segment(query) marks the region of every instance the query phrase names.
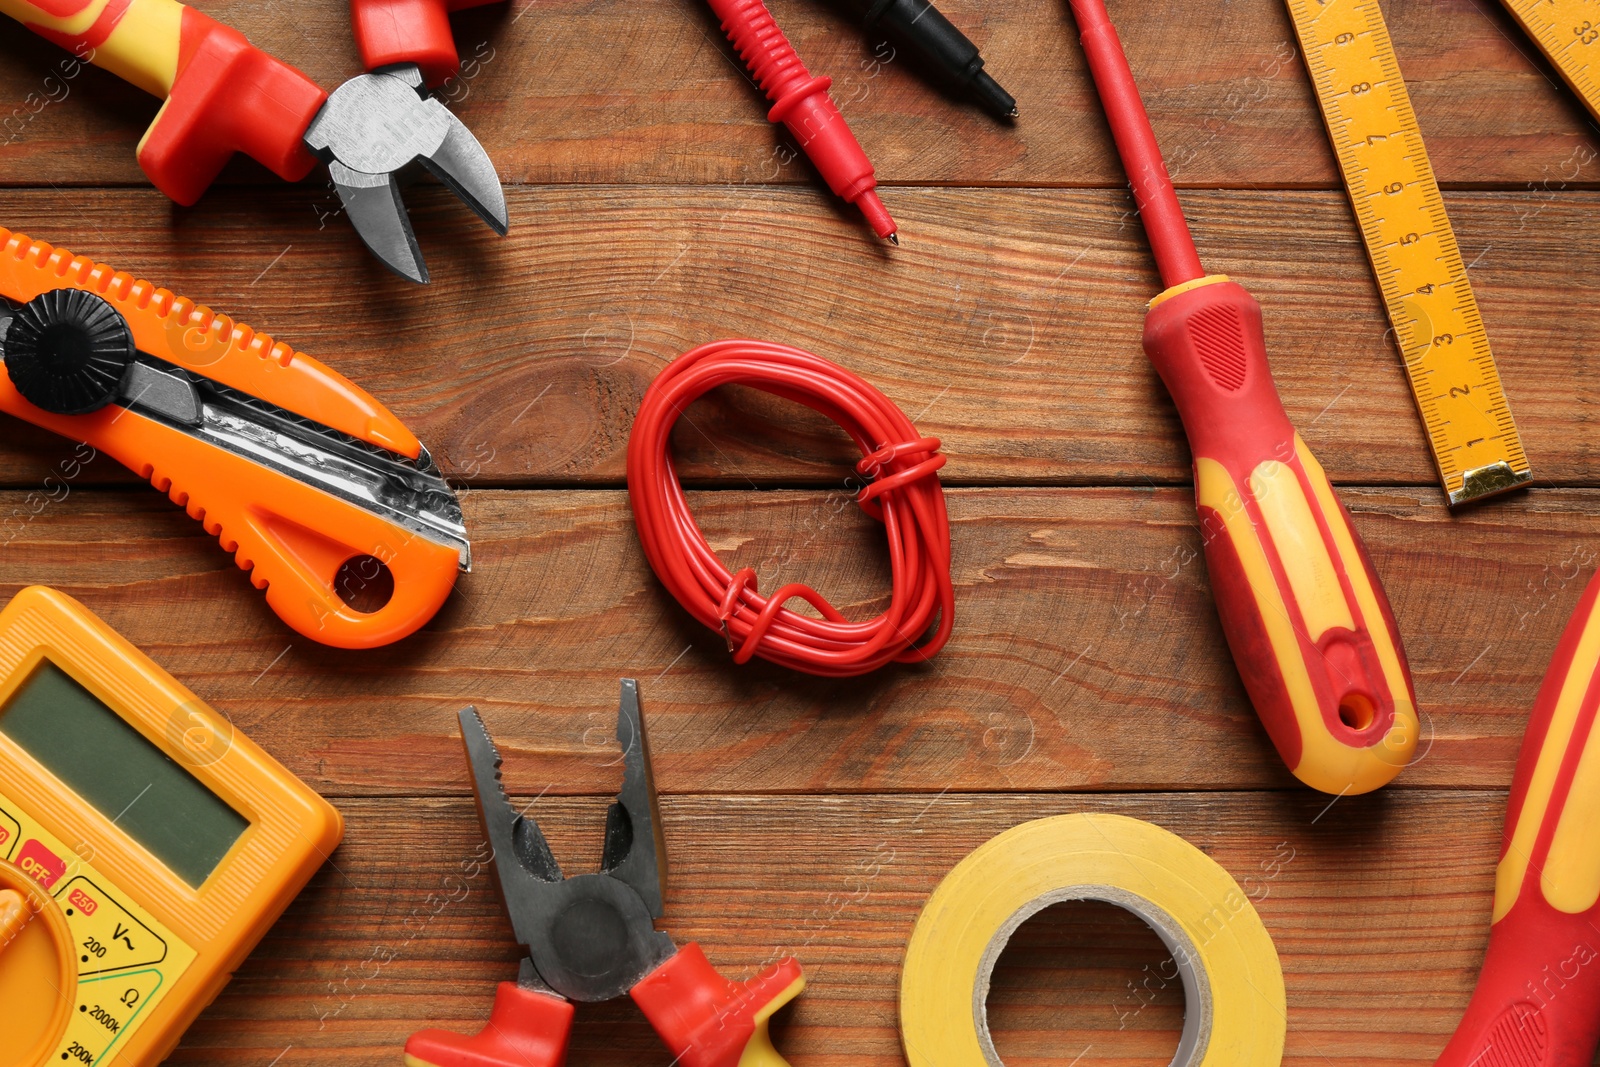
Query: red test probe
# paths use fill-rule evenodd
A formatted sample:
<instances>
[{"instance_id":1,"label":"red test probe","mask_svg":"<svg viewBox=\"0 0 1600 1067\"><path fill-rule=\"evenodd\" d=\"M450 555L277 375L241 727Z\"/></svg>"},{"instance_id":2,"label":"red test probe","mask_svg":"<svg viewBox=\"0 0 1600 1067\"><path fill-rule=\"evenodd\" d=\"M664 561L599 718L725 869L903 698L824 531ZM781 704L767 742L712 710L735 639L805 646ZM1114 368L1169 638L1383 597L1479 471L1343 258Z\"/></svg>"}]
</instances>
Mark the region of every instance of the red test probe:
<instances>
[{"instance_id":1,"label":"red test probe","mask_svg":"<svg viewBox=\"0 0 1600 1067\"><path fill-rule=\"evenodd\" d=\"M815 675L845 677L863 674L892 662L918 662L932 657L948 640L954 619L948 518L937 472L945 463L937 438L921 437L896 404L862 378L822 358L786 345L731 339L704 345L673 361L648 388L630 435L627 457L629 495L642 545L653 570L676 599L705 626L723 633L738 664L755 656ZM747 567L731 575L694 522L669 452L669 436L680 414L697 398L717 386L738 383L814 408L846 429L864 455L855 470L868 481L857 497L858 505L886 527L893 591L889 608L872 620L852 623L810 586L791 582L764 598L756 591L756 570ZM796 596L808 601L824 618L816 619L783 606Z\"/></svg>"},{"instance_id":2,"label":"red test probe","mask_svg":"<svg viewBox=\"0 0 1600 1067\"><path fill-rule=\"evenodd\" d=\"M708 0L722 27L765 94L773 103L767 118L785 124L836 195L859 207L876 234L898 245L897 226L877 196L874 169L829 95L830 77L813 78L761 0Z\"/></svg>"},{"instance_id":3,"label":"red test probe","mask_svg":"<svg viewBox=\"0 0 1600 1067\"><path fill-rule=\"evenodd\" d=\"M1275 388L1266 355L1260 305L1227 276L1204 273L1123 50L1101 0L1070 0L1088 62L1166 289L1150 302L1142 343L1178 408L1194 457L1197 503L1213 597L1239 673L1265 728L1290 770L1309 786L1337 795L1368 792L1390 781L1408 763L1420 733L1411 680L1388 602L1357 534L1320 465L1290 423Z\"/></svg>"}]
</instances>

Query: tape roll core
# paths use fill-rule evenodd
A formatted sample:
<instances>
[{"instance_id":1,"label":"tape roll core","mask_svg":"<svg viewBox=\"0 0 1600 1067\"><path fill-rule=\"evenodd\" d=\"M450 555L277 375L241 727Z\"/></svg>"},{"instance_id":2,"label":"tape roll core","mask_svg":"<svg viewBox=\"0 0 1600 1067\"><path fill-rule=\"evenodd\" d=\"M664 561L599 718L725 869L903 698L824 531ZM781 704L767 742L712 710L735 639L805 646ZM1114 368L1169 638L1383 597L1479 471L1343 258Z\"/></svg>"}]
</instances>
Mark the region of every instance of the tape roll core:
<instances>
[{"instance_id":1,"label":"tape roll core","mask_svg":"<svg viewBox=\"0 0 1600 1067\"><path fill-rule=\"evenodd\" d=\"M1075 900L1099 901L1119 906L1145 921L1173 955L1185 992L1184 1026L1171 1067L1280 1067L1286 1026L1285 994L1277 952L1249 899L1226 871L1183 839L1147 822L1109 814L1076 814L1028 822L1000 834L964 858L935 890L917 921L906 956L900 996L902 1041L910 1067L1004 1067L988 1027L986 1005L994 966L1018 927L1052 904Z\"/></svg>"}]
</instances>

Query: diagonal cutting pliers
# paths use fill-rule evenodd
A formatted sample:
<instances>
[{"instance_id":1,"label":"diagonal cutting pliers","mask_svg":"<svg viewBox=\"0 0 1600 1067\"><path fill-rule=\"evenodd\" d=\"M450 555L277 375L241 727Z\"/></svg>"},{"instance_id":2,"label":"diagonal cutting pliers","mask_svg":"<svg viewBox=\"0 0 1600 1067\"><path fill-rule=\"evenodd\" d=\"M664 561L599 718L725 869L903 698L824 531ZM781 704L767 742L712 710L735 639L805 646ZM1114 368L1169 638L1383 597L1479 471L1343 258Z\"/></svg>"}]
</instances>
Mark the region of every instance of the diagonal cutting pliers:
<instances>
[{"instance_id":1,"label":"diagonal cutting pliers","mask_svg":"<svg viewBox=\"0 0 1600 1067\"><path fill-rule=\"evenodd\" d=\"M286 180L299 182L321 159L361 240L391 269L414 282L426 283L428 274L397 184L398 172L417 162L433 173L500 235L508 229L504 192L490 158L470 131L438 100L431 98L417 63L396 63L353 78L329 94L295 68L255 48L240 33L175 0L0 0L0 11L134 85L166 100L138 147L138 162L157 188L181 205L195 204L235 152L243 152Z\"/></svg>"},{"instance_id":2,"label":"diagonal cutting pliers","mask_svg":"<svg viewBox=\"0 0 1600 1067\"><path fill-rule=\"evenodd\" d=\"M600 873L564 877L536 821L512 806L501 783L500 757L476 709L468 706L458 714L478 808L515 936L527 951L516 982L500 983L487 1025L475 1036L434 1029L415 1033L404 1046L406 1067L562 1067L576 1001L601 1002L629 994L682 1067L788 1067L767 1034L770 1016L804 989L801 965L789 956L745 983L730 982L715 971L696 943L679 946L653 925L662 914L666 860L636 681L622 680L617 735L623 750L624 782L608 812Z\"/></svg>"}]
</instances>

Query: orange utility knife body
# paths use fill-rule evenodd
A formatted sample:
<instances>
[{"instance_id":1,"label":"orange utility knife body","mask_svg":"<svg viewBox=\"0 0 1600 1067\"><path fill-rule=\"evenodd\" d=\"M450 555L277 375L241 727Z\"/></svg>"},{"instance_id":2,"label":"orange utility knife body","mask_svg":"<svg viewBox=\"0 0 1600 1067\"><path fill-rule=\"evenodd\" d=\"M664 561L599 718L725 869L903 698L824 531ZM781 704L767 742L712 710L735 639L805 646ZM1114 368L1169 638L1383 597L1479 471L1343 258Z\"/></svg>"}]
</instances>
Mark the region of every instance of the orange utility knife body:
<instances>
[{"instance_id":1,"label":"orange utility knife body","mask_svg":"<svg viewBox=\"0 0 1600 1067\"><path fill-rule=\"evenodd\" d=\"M284 621L309 638L337 647L366 648L390 643L415 631L435 613L471 560L459 503L417 438L380 403L333 370L266 335L124 273L0 228L0 410L94 447L150 481L218 538Z\"/></svg>"}]
</instances>

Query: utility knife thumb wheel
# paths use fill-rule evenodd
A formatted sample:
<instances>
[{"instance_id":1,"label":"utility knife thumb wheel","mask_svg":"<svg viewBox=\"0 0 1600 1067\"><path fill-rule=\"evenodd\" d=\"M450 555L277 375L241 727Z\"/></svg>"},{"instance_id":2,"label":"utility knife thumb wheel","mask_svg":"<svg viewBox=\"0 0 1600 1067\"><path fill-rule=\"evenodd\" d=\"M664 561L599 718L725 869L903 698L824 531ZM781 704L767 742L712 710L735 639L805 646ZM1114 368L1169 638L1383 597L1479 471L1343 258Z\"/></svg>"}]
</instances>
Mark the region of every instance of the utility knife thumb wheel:
<instances>
[{"instance_id":1,"label":"utility knife thumb wheel","mask_svg":"<svg viewBox=\"0 0 1600 1067\"><path fill-rule=\"evenodd\" d=\"M0 347L10 381L27 401L44 410L61 415L78 415L96 411L116 399L126 370L135 358L134 338L126 321L106 300L91 292L75 289L57 289L37 295L12 317Z\"/></svg>"}]
</instances>

